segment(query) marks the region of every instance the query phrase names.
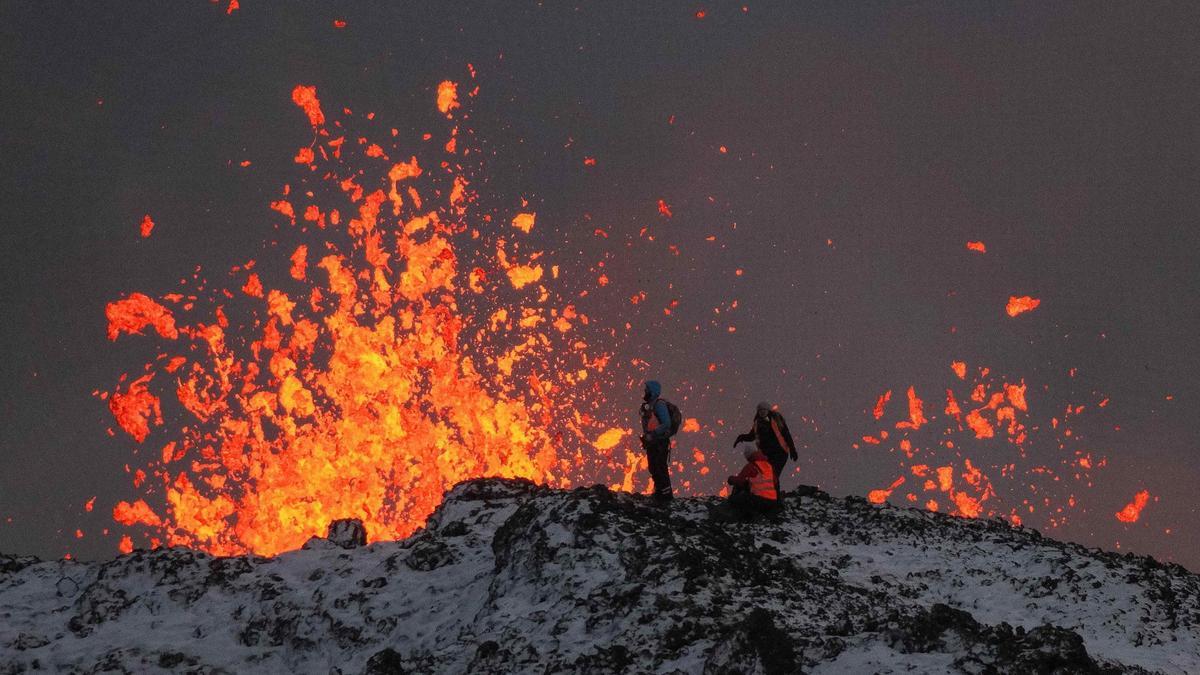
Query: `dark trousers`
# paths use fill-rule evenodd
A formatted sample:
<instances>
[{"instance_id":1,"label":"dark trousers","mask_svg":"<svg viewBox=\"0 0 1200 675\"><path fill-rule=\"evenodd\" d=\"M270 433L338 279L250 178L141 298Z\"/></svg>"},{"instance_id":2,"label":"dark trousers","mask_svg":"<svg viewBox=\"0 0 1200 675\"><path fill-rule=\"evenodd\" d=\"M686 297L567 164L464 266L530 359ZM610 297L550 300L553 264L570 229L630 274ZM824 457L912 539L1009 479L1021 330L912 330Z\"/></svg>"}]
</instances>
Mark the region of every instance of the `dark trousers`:
<instances>
[{"instance_id":1,"label":"dark trousers","mask_svg":"<svg viewBox=\"0 0 1200 675\"><path fill-rule=\"evenodd\" d=\"M747 488L735 488L728 498L728 503L735 517L742 520L750 520L759 515L773 513L779 509L778 500L771 500L752 494Z\"/></svg>"},{"instance_id":2,"label":"dark trousers","mask_svg":"<svg viewBox=\"0 0 1200 675\"><path fill-rule=\"evenodd\" d=\"M780 483L780 478L784 467L788 460L788 456L785 452L778 454L772 454L767 456L768 462L772 467L774 475L774 482L777 493L781 494Z\"/></svg>"},{"instance_id":3,"label":"dark trousers","mask_svg":"<svg viewBox=\"0 0 1200 675\"><path fill-rule=\"evenodd\" d=\"M673 492L670 479L669 468L670 438L646 443L645 448L647 454L649 471L654 485L654 498L669 499L673 497Z\"/></svg>"}]
</instances>

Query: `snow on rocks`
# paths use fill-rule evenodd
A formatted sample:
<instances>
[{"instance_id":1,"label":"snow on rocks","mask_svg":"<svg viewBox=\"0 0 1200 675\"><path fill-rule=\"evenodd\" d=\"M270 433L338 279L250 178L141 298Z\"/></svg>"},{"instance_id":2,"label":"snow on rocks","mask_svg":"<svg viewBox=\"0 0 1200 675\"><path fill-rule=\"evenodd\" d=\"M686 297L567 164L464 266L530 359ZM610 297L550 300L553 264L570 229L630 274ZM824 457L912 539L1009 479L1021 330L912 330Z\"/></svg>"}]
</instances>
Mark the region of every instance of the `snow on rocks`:
<instances>
[{"instance_id":1,"label":"snow on rocks","mask_svg":"<svg viewBox=\"0 0 1200 675\"><path fill-rule=\"evenodd\" d=\"M329 526L327 538L333 543L345 549L359 548L366 545L366 531L361 519L341 519L332 521Z\"/></svg>"},{"instance_id":2,"label":"snow on rocks","mask_svg":"<svg viewBox=\"0 0 1200 675\"><path fill-rule=\"evenodd\" d=\"M812 487L789 493L781 515L749 524L716 523L707 516L716 499L681 499L662 509L640 496L609 492L603 485L562 492L515 480L483 479L456 485L423 529L403 541L368 544L360 522L336 521L325 538L315 537L301 550L272 557L217 558L185 549L137 551L106 562L47 561L0 555L0 675L38 670L87 672L482 673L971 672L1200 672L1200 578L1175 565L1064 544L997 521L969 520L867 503L860 498L834 499Z\"/></svg>"}]
</instances>

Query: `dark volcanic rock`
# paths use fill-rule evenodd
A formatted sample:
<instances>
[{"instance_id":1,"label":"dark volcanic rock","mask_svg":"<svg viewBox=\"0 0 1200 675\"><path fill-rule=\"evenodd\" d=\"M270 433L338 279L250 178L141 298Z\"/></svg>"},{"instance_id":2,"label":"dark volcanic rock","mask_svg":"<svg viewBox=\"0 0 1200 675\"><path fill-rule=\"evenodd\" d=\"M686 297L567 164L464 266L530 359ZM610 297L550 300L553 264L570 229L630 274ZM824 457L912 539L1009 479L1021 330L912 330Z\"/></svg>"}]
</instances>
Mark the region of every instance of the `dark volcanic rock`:
<instances>
[{"instance_id":1,"label":"dark volcanic rock","mask_svg":"<svg viewBox=\"0 0 1200 675\"><path fill-rule=\"evenodd\" d=\"M368 659L365 670L363 672L364 675L407 675L408 671L406 671L403 665L403 659L400 654L391 648L386 648L377 652Z\"/></svg>"},{"instance_id":2,"label":"dark volcanic rock","mask_svg":"<svg viewBox=\"0 0 1200 675\"><path fill-rule=\"evenodd\" d=\"M405 559L405 563L410 569L427 572L454 562L455 558L451 548L445 543L435 538L429 537L422 540L413 546L410 553Z\"/></svg>"},{"instance_id":3,"label":"dark volcanic rock","mask_svg":"<svg viewBox=\"0 0 1200 675\"><path fill-rule=\"evenodd\" d=\"M365 527L360 519L341 519L332 521L329 525L327 539L334 544L346 549L358 548L366 545L367 537Z\"/></svg>"},{"instance_id":4,"label":"dark volcanic rock","mask_svg":"<svg viewBox=\"0 0 1200 675\"><path fill-rule=\"evenodd\" d=\"M99 564L0 557L0 672L124 672L465 673L670 673L925 672L1010 673L1200 672L1200 578L1177 566L1065 544L996 521L968 520L829 496L802 486L786 494L781 516L752 523L715 523L707 514L715 499L680 499L664 507L599 485L560 492L517 480L472 480L455 487L424 528L404 541L363 546L367 534L350 521L331 528L331 539L313 537L303 550L268 558L248 556L220 558L182 549L141 551Z\"/></svg>"}]
</instances>

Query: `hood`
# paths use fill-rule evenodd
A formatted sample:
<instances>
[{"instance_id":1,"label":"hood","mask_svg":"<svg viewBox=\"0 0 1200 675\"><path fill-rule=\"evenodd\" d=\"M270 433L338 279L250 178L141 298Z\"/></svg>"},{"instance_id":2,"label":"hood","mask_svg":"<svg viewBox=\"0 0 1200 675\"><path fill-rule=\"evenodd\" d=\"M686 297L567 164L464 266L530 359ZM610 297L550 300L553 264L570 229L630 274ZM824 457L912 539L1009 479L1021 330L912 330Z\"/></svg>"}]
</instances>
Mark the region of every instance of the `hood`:
<instances>
[{"instance_id":1,"label":"hood","mask_svg":"<svg viewBox=\"0 0 1200 675\"><path fill-rule=\"evenodd\" d=\"M662 388L660 382L653 380L645 381L644 390L644 398L647 402L652 401L660 397Z\"/></svg>"}]
</instances>

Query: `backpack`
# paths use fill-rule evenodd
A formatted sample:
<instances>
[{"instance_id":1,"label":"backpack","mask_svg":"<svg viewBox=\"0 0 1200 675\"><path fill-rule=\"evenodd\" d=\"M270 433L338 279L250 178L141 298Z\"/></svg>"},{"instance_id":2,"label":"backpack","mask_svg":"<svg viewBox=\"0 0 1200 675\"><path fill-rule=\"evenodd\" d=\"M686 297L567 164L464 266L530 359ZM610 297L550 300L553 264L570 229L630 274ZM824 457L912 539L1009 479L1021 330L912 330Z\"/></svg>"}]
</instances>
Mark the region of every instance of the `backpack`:
<instances>
[{"instance_id":1,"label":"backpack","mask_svg":"<svg viewBox=\"0 0 1200 675\"><path fill-rule=\"evenodd\" d=\"M668 410L670 423L670 432L669 436L673 436L678 433L682 422L682 417L680 409L677 406L661 396L658 400L662 401L666 406Z\"/></svg>"}]
</instances>

